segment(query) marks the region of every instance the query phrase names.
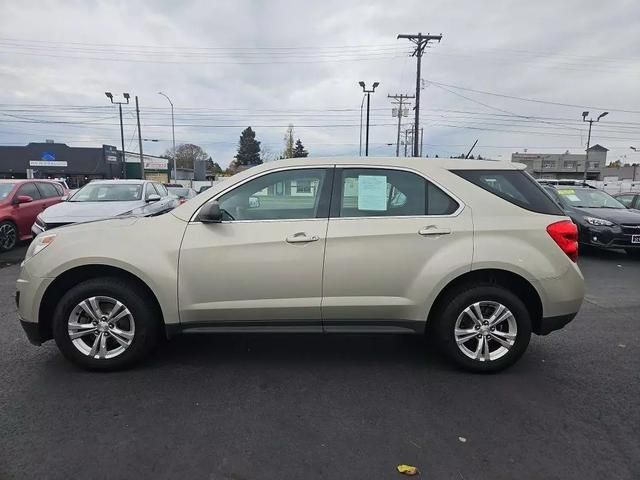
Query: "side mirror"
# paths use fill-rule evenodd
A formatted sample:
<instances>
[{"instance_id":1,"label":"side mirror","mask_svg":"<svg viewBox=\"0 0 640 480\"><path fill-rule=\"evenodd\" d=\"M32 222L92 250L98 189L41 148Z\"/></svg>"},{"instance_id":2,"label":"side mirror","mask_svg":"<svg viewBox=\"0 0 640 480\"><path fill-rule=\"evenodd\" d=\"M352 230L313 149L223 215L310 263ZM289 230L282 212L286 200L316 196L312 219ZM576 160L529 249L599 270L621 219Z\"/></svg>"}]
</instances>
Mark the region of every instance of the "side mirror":
<instances>
[{"instance_id":1,"label":"side mirror","mask_svg":"<svg viewBox=\"0 0 640 480\"><path fill-rule=\"evenodd\" d=\"M29 203L33 201L33 199L31 196L25 195L18 195L14 200L13 204L20 204Z\"/></svg>"},{"instance_id":2,"label":"side mirror","mask_svg":"<svg viewBox=\"0 0 640 480\"><path fill-rule=\"evenodd\" d=\"M198 221L205 223L220 223L222 220L222 211L217 201L211 201L203 206L200 211L196 219Z\"/></svg>"},{"instance_id":3,"label":"side mirror","mask_svg":"<svg viewBox=\"0 0 640 480\"><path fill-rule=\"evenodd\" d=\"M160 195L156 194L152 194L148 196L146 200L148 202L155 202L160 200L161 199Z\"/></svg>"}]
</instances>

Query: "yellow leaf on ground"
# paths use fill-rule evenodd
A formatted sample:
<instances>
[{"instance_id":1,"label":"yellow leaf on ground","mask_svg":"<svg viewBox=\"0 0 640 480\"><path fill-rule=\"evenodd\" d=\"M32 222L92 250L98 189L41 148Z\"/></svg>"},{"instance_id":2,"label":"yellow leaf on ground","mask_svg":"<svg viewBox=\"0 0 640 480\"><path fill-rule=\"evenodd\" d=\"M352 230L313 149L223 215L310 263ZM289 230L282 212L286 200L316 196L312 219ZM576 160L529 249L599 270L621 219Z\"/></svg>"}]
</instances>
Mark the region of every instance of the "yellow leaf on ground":
<instances>
[{"instance_id":1,"label":"yellow leaf on ground","mask_svg":"<svg viewBox=\"0 0 640 480\"><path fill-rule=\"evenodd\" d=\"M409 465L403 464L401 464L397 466L398 473L399 472L403 474L411 476L416 475L419 473L417 467Z\"/></svg>"}]
</instances>

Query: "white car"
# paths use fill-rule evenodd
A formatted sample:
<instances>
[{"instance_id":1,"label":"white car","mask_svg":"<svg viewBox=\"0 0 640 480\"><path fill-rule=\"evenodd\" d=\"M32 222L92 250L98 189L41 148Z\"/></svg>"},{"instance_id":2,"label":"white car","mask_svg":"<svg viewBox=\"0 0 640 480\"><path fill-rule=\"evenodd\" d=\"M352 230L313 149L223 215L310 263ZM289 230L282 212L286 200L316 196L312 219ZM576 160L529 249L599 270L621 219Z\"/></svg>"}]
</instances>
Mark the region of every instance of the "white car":
<instances>
[{"instance_id":1,"label":"white car","mask_svg":"<svg viewBox=\"0 0 640 480\"><path fill-rule=\"evenodd\" d=\"M138 215L148 215L162 212L175 207L179 204L178 199L167 191L166 187L158 182L139 180L94 180L75 192L63 202L48 208L38 215L32 229L34 236L47 230L65 225L82 222L93 221L127 214Z\"/></svg>"},{"instance_id":2,"label":"white car","mask_svg":"<svg viewBox=\"0 0 640 480\"><path fill-rule=\"evenodd\" d=\"M276 160L238 173L164 215L142 218L128 217L66 227L39 235L30 245L17 282L18 313L27 336L36 345L53 338L64 355L79 366L101 370L123 368L143 358L162 337L184 332L225 332L408 333L433 335L445 354L459 366L474 371L496 371L512 364L525 352L532 334L546 335L573 320L583 300L584 282L577 263L577 227L524 169L524 165L480 160L363 157Z\"/></svg>"}]
</instances>

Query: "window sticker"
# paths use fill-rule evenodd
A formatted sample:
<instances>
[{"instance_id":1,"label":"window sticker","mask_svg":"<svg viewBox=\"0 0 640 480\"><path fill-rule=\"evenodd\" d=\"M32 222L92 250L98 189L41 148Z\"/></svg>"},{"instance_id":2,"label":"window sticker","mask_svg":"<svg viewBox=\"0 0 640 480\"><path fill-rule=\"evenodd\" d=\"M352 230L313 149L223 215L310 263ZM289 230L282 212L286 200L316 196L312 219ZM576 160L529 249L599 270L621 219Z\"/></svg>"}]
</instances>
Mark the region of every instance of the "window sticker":
<instances>
[{"instance_id":1,"label":"window sticker","mask_svg":"<svg viewBox=\"0 0 640 480\"><path fill-rule=\"evenodd\" d=\"M379 211L387 211L387 176L363 175L358 175L358 210Z\"/></svg>"}]
</instances>

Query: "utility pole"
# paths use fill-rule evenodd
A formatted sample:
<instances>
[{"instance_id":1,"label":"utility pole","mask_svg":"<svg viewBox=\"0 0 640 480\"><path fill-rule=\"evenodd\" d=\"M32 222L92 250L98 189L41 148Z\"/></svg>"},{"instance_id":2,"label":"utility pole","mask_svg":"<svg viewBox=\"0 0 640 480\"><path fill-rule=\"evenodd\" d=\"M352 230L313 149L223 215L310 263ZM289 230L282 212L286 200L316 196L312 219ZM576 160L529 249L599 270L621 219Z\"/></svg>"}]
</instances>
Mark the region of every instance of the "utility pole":
<instances>
[{"instance_id":1,"label":"utility pole","mask_svg":"<svg viewBox=\"0 0 640 480\"><path fill-rule=\"evenodd\" d=\"M586 151L585 164L583 176L583 182L587 182L587 176L589 165L589 156L590 142L592 126L594 122L596 123L600 121L600 119L609 114L608 112L604 112L599 115L596 120L591 119L587 120L586 118L590 113L587 111L583 111L582 116L583 122L588 122L589 124L588 137Z\"/></svg>"},{"instance_id":2,"label":"utility pole","mask_svg":"<svg viewBox=\"0 0 640 480\"><path fill-rule=\"evenodd\" d=\"M424 129L422 126L420 129L420 157L424 156L423 155L423 139Z\"/></svg>"},{"instance_id":3,"label":"utility pole","mask_svg":"<svg viewBox=\"0 0 640 480\"><path fill-rule=\"evenodd\" d=\"M436 40L440 42L442 38L442 34L438 35L423 35L419 33L417 34L399 34L396 39L407 39L416 45L416 46L411 56L415 56L417 60L416 89L415 98L416 102L415 113L414 131L419 132L419 117L421 81L421 59L426 47L427 48L429 43ZM414 134L413 151L413 156L418 156L418 136Z\"/></svg>"},{"instance_id":4,"label":"utility pole","mask_svg":"<svg viewBox=\"0 0 640 480\"><path fill-rule=\"evenodd\" d=\"M105 96L110 99L111 103L119 105L120 130L121 135L122 161L123 162L122 169L122 178L126 178L126 159L125 154L123 126L122 107L123 104L129 104L130 97L129 93L123 93L123 96L126 100L126 102L120 102L114 101L112 92L105 92Z\"/></svg>"},{"instance_id":5,"label":"utility pole","mask_svg":"<svg viewBox=\"0 0 640 480\"><path fill-rule=\"evenodd\" d=\"M369 136L370 114L370 94L375 92L376 87L379 85L379 82L374 82L371 89L366 89L364 81L360 81L359 84L362 88L363 92L366 94L367 100L366 126L365 156L368 156L369 144Z\"/></svg>"},{"instance_id":6,"label":"utility pole","mask_svg":"<svg viewBox=\"0 0 640 480\"><path fill-rule=\"evenodd\" d=\"M399 94L401 95L395 94L397 95L389 95L387 97L396 101L392 103L398 104L398 123L397 132L396 153L396 157L399 157L400 138L401 126L401 120L404 113L403 104L404 100L416 98L412 95Z\"/></svg>"},{"instance_id":7,"label":"utility pole","mask_svg":"<svg viewBox=\"0 0 640 480\"><path fill-rule=\"evenodd\" d=\"M144 161L142 139L140 124L140 115L138 97L136 94L135 99L136 111L139 146L139 153L141 173L141 179L145 180Z\"/></svg>"}]
</instances>

